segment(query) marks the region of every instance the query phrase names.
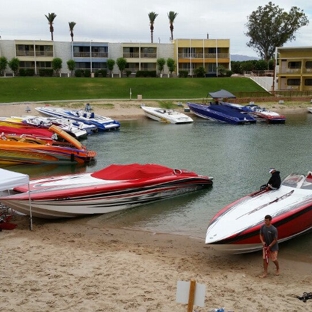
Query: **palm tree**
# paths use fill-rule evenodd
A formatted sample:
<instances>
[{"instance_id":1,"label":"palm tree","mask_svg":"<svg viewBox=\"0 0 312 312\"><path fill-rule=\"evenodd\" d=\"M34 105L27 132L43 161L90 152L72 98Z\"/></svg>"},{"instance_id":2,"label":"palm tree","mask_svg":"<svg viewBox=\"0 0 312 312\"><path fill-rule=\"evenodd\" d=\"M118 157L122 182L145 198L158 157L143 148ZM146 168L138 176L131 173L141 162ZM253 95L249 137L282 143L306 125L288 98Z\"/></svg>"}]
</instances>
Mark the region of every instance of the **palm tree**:
<instances>
[{"instance_id":1,"label":"palm tree","mask_svg":"<svg viewBox=\"0 0 312 312\"><path fill-rule=\"evenodd\" d=\"M169 21L170 27L171 36L171 40L173 40L173 31L174 27L173 24L175 19L178 14L179 13L173 12L175 11L170 11L168 14Z\"/></svg>"},{"instance_id":2,"label":"palm tree","mask_svg":"<svg viewBox=\"0 0 312 312\"><path fill-rule=\"evenodd\" d=\"M72 39L72 43L73 41L74 33L73 32L74 26L77 24L74 22L69 22L70 35Z\"/></svg>"},{"instance_id":3,"label":"palm tree","mask_svg":"<svg viewBox=\"0 0 312 312\"><path fill-rule=\"evenodd\" d=\"M153 43L153 36L154 26L154 22L156 18L159 15L154 12L150 12L148 15L150 22L151 38L151 43Z\"/></svg>"},{"instance_id":4,"label":"palm tree","mask_svg":"<svg viewBox=\"0 0 312 312\"><path fill-rule=\"evenodd\" d=\"M54 13L48 13L48 15L45 15L49 23L51 35L51 39L53 42L53 34L54 30L53 26L53 22L56 17L56 14Z\"/></svg>"}]
</instances>

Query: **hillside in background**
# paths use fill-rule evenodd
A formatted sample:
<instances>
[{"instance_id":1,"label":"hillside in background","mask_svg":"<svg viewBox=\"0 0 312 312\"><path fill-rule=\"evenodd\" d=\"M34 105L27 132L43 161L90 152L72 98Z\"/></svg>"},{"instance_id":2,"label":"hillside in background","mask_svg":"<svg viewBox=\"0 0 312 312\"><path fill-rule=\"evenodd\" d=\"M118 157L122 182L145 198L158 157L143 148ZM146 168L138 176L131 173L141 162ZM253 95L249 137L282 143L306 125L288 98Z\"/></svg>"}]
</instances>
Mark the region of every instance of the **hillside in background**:
<instances>
[{"instance_id":1,"label":"hillside in background","mask_svg":"<svg viewBox=\"0 0 312 312\"><path fill-rule=\"evenodd\" d=\"M259 60L259 57L250 56L242 55L233 54L232 56L231 54L231 61L242 61L255 60Z\"/></svg>"}]
</instances>

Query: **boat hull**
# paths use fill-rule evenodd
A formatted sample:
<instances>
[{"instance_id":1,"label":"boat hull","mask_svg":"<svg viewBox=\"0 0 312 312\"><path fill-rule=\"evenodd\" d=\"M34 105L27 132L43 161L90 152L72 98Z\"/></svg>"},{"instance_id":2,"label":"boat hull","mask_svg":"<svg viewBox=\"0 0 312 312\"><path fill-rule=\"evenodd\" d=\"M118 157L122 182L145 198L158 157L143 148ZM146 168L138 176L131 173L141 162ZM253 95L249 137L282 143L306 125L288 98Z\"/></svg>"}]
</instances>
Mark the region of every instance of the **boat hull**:
<instances>
[{"instance_id":1,"label":"boat hull","mask_svg":"<svg viewBox=\"0 0 312 312\"><path fill-rule=\"evenodd\" d=\"M227 252L238 253L251 252L262 249L259 236L260 228L264 222L264 215L271 215L273 218L273 225L277 227L278 231L278 241L282 242L303 234L312 230L312 179L308 179L301 175L289 175L283 182L279 190L269 191L262 191L256 192L244 197L225 207L214 216L208 227L206 235L206 244L216 249Z\"/></svg>"},{"instance_id":2,"label":"boat hull","mask_svg":"<svg viewBox=\"0 0 312 312\"><path fill-rule=\"evenodd\" d=\"M55 163L60 164L80 164L87 163L95 159L96 152L87 150L82 144L73 137L56 126L51 126L49 129L67 141L71 146L66 145L40 144L38 142L34 143L12 140L0 140L0 164L6 165L13 164L51 164Z\"/></svg>"},{"instance_id":3,"label":"boat hull","mask_svg":"<svg viewBox=\"0 0 312 312\"><path fill-rule=\"evenodd\" d=\"M216 105L214 104L206 105L194 103L187 103L188 106L193 113L199 117L215 121L237 125L242 124L249 124L256 123L256 119L248 115L239 112L233 108L223 105Z\"/></svg>"},{"instance_id":4,"label":"boat hull","mask_svg":"<svg viewBox=\"0 0 312 312\"><path fill-rule=\"evenodd\" d=\"M37 107L36 110L45 115L55 117L60 117L84 123L88 125L92 125L96 126L98 131L105 131L118 130L120 127L120 123L117 121L110 118L94 114L95 113L86 112L82 110L72 110L53 107Z\"/></svg>"},{"instance_id":5,"label":"boat hull","mask_svg":"<svg viewBox=\"0 0 312 312\"><path fill-rule=\"evenodd\" d=\"M141 106L141 107L144 111L147 117L156 121L174 124L179 124L192 123L193 119L190 117L182 113L172 110L153 107Z\"/></svg>"},{"instance_id":6,"label":"boat hull","mask_svg":"<svg viewBox=\"0 0 312 312\"><path fill-rule=\"evenodd\" d=\"M182 170L178 170L156 165L138 165L112 165L98 172L54 177L45 179L36 180L30 181L30 194L28 191L28 186L16 187L14 190L21 193L15 195L3 197L0 199L2 203L22 213L30 214L29 195L31 200L31 207L32 215L38 217L47 218L74 217L83 215L98 214L102 214L126 209L153 202L170 198L212 186L212 178L195 174L195 173Z\"/></svg>"}]
</instances>

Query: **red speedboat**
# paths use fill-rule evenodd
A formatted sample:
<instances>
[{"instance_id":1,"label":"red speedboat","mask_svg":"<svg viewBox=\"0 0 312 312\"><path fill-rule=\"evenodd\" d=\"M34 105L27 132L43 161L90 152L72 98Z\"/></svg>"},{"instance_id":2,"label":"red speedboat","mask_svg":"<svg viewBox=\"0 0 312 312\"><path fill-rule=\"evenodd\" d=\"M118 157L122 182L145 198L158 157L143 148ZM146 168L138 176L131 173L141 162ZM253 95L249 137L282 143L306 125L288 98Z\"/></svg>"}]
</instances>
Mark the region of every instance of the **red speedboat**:
<instances>
[{"instance_id":1,"label":"red speedboat","mask_svg":"<svg viewBox=\"0 0 312 312\"><path fill-rule=\"evenodd\" d=\"M296 174L291 174L284 179L281 186L278 190L264 191L258 191L235 201L222 209L211 220L206 233L206 244L216 249L227 252L234 253L243 253L256 251L262 249L262 245L259 238L260 228L264 223L264 219L265 215L271 215L273 218L272 224L278 229L278 241L282 242L312 230L312 174L310 171L307 176Z\"/></svg>"},{"instance_id":2,"label":"red speedboat","mask_svg":"<svg viewBox=\"0 0 312 312\"><path fill-rule=\"evenodd\" d=\"M211 177L199 175L195 173L186 170L174 169L160 165L154 164L137 164L119 165L113 164L101 170L91 173L68 175L30 181L29 187L31 202L31 211L33 216L45 218L73 217L91 214L101 214L126 209L160 200L166 199L211 186L213 182ZM0 198L2 203L18 211L26 214L30 214L30 206L28 189L28 185L17 187L14 190L21 193Z\"/></svg>"}]
</instances>

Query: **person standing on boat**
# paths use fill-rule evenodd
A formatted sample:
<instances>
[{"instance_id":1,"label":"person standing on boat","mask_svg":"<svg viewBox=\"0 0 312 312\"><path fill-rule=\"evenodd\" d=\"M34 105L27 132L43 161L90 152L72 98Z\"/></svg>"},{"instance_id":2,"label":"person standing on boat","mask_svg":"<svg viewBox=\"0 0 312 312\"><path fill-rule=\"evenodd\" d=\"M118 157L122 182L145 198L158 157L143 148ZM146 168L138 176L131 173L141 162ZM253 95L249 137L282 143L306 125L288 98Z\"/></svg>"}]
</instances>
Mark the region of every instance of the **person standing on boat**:
<instances>
[{"instance_id":1,"label":"person standing on boat","mask_svg":"<svg viewBox=\"0 0 312 312\"><path fill-rule=\"evenodd\" d=\"M88 102L85 106L85 110L86 112L90 112L92 108L91 107L89 103Z\"/></svg>"},{"instance_id":2,"label":"person standing on boat","mask_svg":"<svg viewBox=\"0 0 312 312\"><path fill-rule=\"evenodd\" d=\"M267 184L261 186L261 190L276 190L280 188L281 182L280 171L278 171L274 168L270 168L269 173L271 173L271 176Z\"/></svg>"},{"instance_id":3,"label":"person standing on boat","mask_svg":"<svg viewBox=\"0 0 312 312\"><path fill-rule=\"evenodd\" d=\"M279 275L279 263L277 259L278 252L279 248L277 240L278 240L278 231L276 227L271 224L272 220L272 218L270 215L266 215L264 219L264 224L261 226L260 231L260 240L263 246L263 266L264 270L263 275L260 276L263 278L267 277L268 271L269 258L272 260L276 267L276 270L275 275Z\"/></svg>"}]
</instances>

